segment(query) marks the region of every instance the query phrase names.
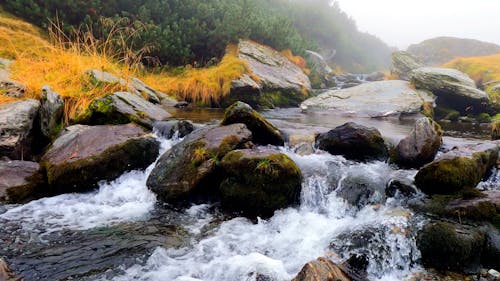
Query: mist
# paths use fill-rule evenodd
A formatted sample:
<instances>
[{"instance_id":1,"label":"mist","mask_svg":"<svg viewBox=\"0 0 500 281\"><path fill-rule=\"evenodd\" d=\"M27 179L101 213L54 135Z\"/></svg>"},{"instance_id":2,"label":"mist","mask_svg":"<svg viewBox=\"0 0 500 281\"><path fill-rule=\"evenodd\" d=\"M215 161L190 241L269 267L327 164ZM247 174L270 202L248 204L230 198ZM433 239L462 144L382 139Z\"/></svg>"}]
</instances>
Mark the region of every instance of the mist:
<instances>
[{"instance_id":1,"label":"mist","mask_svg":"<svg viewBox=\"0 0 500 281\"><path fill-rule=\"evenodd\" d=\"M498 13L500 9L500 1L492 0L478 0L474 1L464 0L423 0L417 1L383 0L374 1L368 0L337 0L341 9L355 20L360 30L376 35L390 45L404 50L411 44L418 43L424 40L440 36L449 36L474 39L500 44L500 17Z\"/></svg>"}]
</instances>

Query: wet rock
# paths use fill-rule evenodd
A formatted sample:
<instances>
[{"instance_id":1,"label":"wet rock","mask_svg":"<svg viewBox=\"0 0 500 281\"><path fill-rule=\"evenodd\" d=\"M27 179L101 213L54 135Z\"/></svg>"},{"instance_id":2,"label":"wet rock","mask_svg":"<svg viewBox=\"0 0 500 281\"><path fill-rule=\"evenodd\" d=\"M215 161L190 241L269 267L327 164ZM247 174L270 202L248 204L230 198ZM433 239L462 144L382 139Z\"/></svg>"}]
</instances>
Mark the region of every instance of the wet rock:
<instances>
[{"instance_id":1,"label":"wet rock","mask_svg":"<svg viewBox=\"0 0 500 281\"><path fill-rule=\"evenodd\" d=\"M437 98L437 105L454 109L459 111L463 114L471 112L478 114L488 110L490 101L487 94L477 88L474 81L468 75L454 69L423 67L412 71L411 76L411 81L417 89L427 90L433 93Z\"/></svg>"},{"instance_id":2,"label":"wet rock","mask_svg":"<svg viewBox=\"0 0 500 281\"><path fill-rule=\"evenodd\" d=\"M64 102L61 96L55 92L51 90L50 86L44 86L42 89L41 103L40 112L40 126L42 134L46 137L49 138L57 134L59 129L61 129L61 125L62 119L64 112Z\"/></svg>"},{"instance_id":3,"label":"wet rock","mask_svg":"<svg viewBox=\"0 0 500 281\"><path fill-rule=\"evenodd\" d=\"M191 122L184 120L175 120L170 121L159 121L154 123L153 126L154 131L168 139L172 138L177 132L179 138L183 138L189 134L195 129L193 124Z\"/></svg>"},{"instance_id":4,"label":"wet rock","mask_svg":"<svg viewBox=\"0 0 500 281\"><path fill-rule=\"evenodd\" d=\"M456 218L458 216L462 219L468 219L474 221L494 221L497 216L500 218L500 190L490 190L482 192L481 197L479 197L468 199L457 199L452 201L445 207L445 211L448 216Z\"/></svg>"},{"instance_id":5,"label":"wet rock","mask_svg":"<svg viewBox=\"0 0 500 281\"><path fill-rule=\"evenodd\" d=\"M320 149L328 152L334 155L342 155L348 159L364 161L375 160L385 160L388 156L388 150L380 133L376 128L371 128L349 122L317 137L316 142L316 146Z\"/></svg>"},{"instance_id":6,"label":"wet rock","mask_svg":"<svg viewBox=\"0 0 500 281\"><path fill-rule=\"evenodd\" d=\"M481 259L483 252L483 248L485 241L485 234L476 228L457 224L453 224L446 222L433 222L428 224L422 229L417 238L417 246L421 252L423 265L428 268L434 268L440 270L454 270L462 272L476 272L480 269Z\"/></svg>"},{"instance_id":7,"label":"wet rock","mask_svg":"<svg viewBox=\"0 0 500 281\"><path fill-rule=\"evenodd\" d=\"M35 134L36 128L35 120L38 116L38 111L40 107L40 103L35 100L25 100L21 101L17 101L0 105L0 156L6 156L12 159L31 159L31 153L33 146L33 138Z\"/></svg>"},{"instance_id":8,"label":"wet rock","mask_svg":"<svg viewBox=\"0 0 500 281\"><path fill-rule=\"evenodd\" d=\"M53 144L42 158L41 163L42 168L46 171L49 186L48 194L57 194L87 191L97 187L98 182L104 180L114 180L125 172L136 169L144 169L156 159L159 151L159 143L142 129L132 124L112 126L107 125L101 126L89 126L77 125L66 128Z\"/></svg>"},{"instance_id":9,"label":"wet rock","mask_svg":"<svg viewBox=\"0 0 500 281\"><path fill-rule=\"evenodd\" d=\"M364 79L367 81L371 82L376 81L383 81L385 78L385 74L382 72L375 72L365 75Z\"/></svg>"},{"instance_id":10,"label":"wet rock","mask_svg":"<svg viewBox=\"0 0 500 281\"><path fill-rule=\"evenodd\" d=\"M442 143L442 131L440 126L432 120L428 118L422 118L417 120L412 130L408 136L399 142L395 149L391 153L391 162L395 163L400 166L406 168L418 168L432 161L436 155Z\"/></svg>"},{"instance_id":11,"label":"wet rock","mask_svg":"<svg viewBox=\"0 0 500 281\"><path fill-rule=\"evenodd\" d=\"M356 175L349 174L342 182L340 188L336 190L338 196L344 199L351 205L356 207L360 209L365 206L371 204L379 204L385 201L384 185L379 185L378 181L373 181L370 177L360 174L354 174Z\"/></svg>"},{"instance_id":12,"label":"wet rock","mask_svg":"<svg viewBox=\"0 0 500 281\"><path fill-rule=\"evenodd\" d=\"M395 197L398 193L402 195L402 196L409 197L413 195L417 192L415 185L414 185L412 180L404 178L399 178L395 179L391 179L388 184L387 189L386 187L385 193L387 197Z\"/></svg>"},{"instance_id":13,"label":"wet rock","mask_svg":"<svg viewBox=\"0 0 500 281\"><path fill-rule=\"evenodd\" d=\"M308 143L304 142L297 145L294 150L295 153L301 156L304 156L314 154L314 148L312 143Z\"/></svg>"},{"instance_id":14,"label":"wet rock","mask_svg":"<svg viewBox=\"0 0 500 281\"><path fill-rule=\"evenodd\" d=\"M181 101L177 103L173 106L176 108L184 108L190 105L189 104L189 103L185 101Z\"/></svg>"},{"instance_id":15,"label":"wet rock","mask_svg":"<svg viewBox=\"0 0 500 281\"><path fill-rule=\"evenodd\" d=\"M274 145L284 145L284 140L282 134L277 128L265 119L256 111L252 109L252 107L245 103L241 102L236 102L226 110L224 118L221 123L221 125L227 125L239 123L243 123L252 133L252 139L254 143L265 145L269 144Z\"/></svg>"},{"instance_id":16,"label":"wet rock","mask_svg":"<svg viewBox=\"0 0 500 281\"><path fill-rule=\"evenodd\" d=\"M403 51L402 51L392 53L392 65L391 72L392 72L398 75L400 79L408 81L410 80L410 74L412 70L419 68L424 66L424 64L411 54Z\"/></svg>"},{"instance_id":17,"label":"wet rock","mask_svg":"<svg viewBox=\"0 0 500 281\"><path fill-rule=\"evenodd\" d=\"M231 124L233 125L218 127L208 127L197 130L190 134L182 141L174 146L161 157L147 180L147 186L163 200L167 202L175 202L189 200L201 194L210 196L215 192L209 188L213 185L207 184L211 182L216 171L216 163L226 155L230 151L242 146L247 142L251 140L252 134L244 124Z\"/></svg>"},{"instance_id":18,"label":"wet rock","mask_svg":"<svg viewBox=\"0 0 500 281\"><path fill-rule=\"evenodd\" d=\"M146 100L136 95L126 92L118 92L93 101L89 107L88 116L85 117L87 123L100 125L103 124L125 124L130 122L134 122L147 128L151 129L155 121L162 121L171 117L171 115L158 105L153 104Z\"/></svg>"},{"instance_id":19,"label":"wet rock","mask_svg":"<svg viewBox=\"0 0 500 281\"><path fill-rule=\"evenodd\" d=\"M434 102L434 99L428 93L411 88L409 83L405 81L395 80L390 81L382 81L366 83L352 88L339 90L331 90L309 99L303 102L300 107L304 110L333 110L339 113L351 116L368 117L378 117L395 116L403 114L415 114L420 112L424 102Z\"/></svg>"},{"instance_id":20,"label":"wet rock","mask_svg":"<svg viewBox=\"0 0 500 281\"><path fill-rule=\"evenodd\" d=\"M415 178L415 183L417 187L425 193L430 195L435 194L452 194L476 187L479 183L496 163L498 158L499 148L497 144L492 142L475 145L466 145L452 150L442 155L437 159L421 168Z\"/></svg>"},{"instance_id":21,"label":"wet rock","mask_svg":"<svg viewBox=\"0 0 500 281\"><path fill-rule=\"evenodd\" d=\"M309 77L312 85L312 88L317 89L323 89L330 88L336 86L336 84L334 76L333 71L328 64L324 58L320 54L310 50L306 50L307 61L310 71Z\"/></svg>"},{"instance_id":22,"label":"wet rock","mask_svg":"<svg viewBox=\"0 0 500 281\"><path fill-rule=\"evenodd\" d=\"M249 104L255 108L296 106L302 101L308 97L311 91L311 87L309 79L301 69L282 54L270 48L248 40L240 40L238 47L238 57L246 63L251 71L252 75L244 75L239 79L232 82L231 93L222 99L221 104L224 107L228 106L239 100Z\"/></svg>"},{"instance_id":23,"label":"wet rock","mask_svg":"<svg viewBox=\"0 0 500 281\"><path fill-rule=\"evenodd\" d=\"M500 228L497 224L496 228L490 227L486 229L486 240L485 249L483 253L482 260L482 265L488 268L493 268L495 269L500 268Z\"/></svg>"},{"instance_id":24,"label":"wet rock","mask_svg":"<svg viewBox=\"0 0 500 281\"><path fill-rule=\"evenodd\" d=\"M23 279L17 276L16 275L10 268L3 258L0 258L0 280L3 281L22 281Z\"/></svg>"},{"instance_id":25,"label":"wet rock","mask_svg":"<svg viewBox=\"0 0 500 281\"><path fill-rule=\"evenodd\" d=\"M292 281L349 281L351 280L347 274L336 264L330 260L322 257L314 261L307 263L298 274Z\"/></svg>"},{"instance_id":26,"label":"wet rock","mask_svg":"<svg viewBox=\"0 0 500 281\"><path fill-rule=\"evenodd\" d=\"M25 161L0 161L0 202L15 203L23 203L30 199L36 198L37 189L42 188L44 183L44 179L38 163Z\"/></svg>"},{"instance_id":27,"label":"wet rock","mask_svg":"<svg viewBox=\"0 0 500 281\"><path fill-rule=\"evenodd\" d=\"M242 150L236 150L229 153L222 159L221 164L225 179L221 183L220 188L222 203L222 207L231 211L239 212L251 217L269 217L273 215L274 211L298 203L301 189L302 179L301 171L293 161L287 156L275 150L267 149L246 149Z\"/></svg>"}]
</instances>

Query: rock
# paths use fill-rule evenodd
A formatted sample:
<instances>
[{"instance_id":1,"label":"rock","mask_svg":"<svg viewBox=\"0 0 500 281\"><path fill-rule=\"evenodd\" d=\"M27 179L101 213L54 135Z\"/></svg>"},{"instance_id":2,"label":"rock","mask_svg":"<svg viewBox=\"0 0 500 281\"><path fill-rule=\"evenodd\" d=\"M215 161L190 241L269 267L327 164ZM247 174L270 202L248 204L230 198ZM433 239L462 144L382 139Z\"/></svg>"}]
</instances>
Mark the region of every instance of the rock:
<instances>
[{"instance_id":1,"label":"rock","mask_svg":"<svg viewBox=\"0 0 500 281\"><path fill-rule=\"evenodd\" d=\"M59 129L61 129L61 124L64 112L64 102L61 96L55 92L51 90L50 86L44 86L42 89L41 103L40 112L40 126L42 134L46 137L49 138L57 134Z\"/></svg>"},{"instance_id":2,"label":"rock","mask_svg":"<svg viewBox=\"0 0 500 281\"><path fill-rule=\"evenodd\" d=\"M359 174L361 173L353 173L348 174L346 178L342 182L340 188L336 190L337 196L342 198L346 200L350 205L360 209L370 204L379 204L384 203L386 198L384 192L385 185L380 185L376 180L372 180L369 175Z\"/></svg>"},{"instance_id":3,"label":"rock","mask_svg":"<svg viewBox=\"0 0 500 281\"><path fill-rule=\"evenodd\" d=\"M336 86L336 84L334 76L333 71L328 64L324 58L320 54L310 50L306 50L307 60L309 66L310 72L309 76L312 86L312 88L317 89L323 89L330 88Z\"/></svg>"},{"instance_id":4,"label":"rock","mask_svg":"<svg viewBox=\"0 0 500 281\"><path fill-rule=\"evenodd\" d=\"M344 270L330 260L322 257L314 261L307 263L298 274L292 281L349 281L351 280Z\"/></svg>"},{"instance_id":5,"label":"rock","mask_svg":"<svg viewBox=\"0 0 500 281\"><path fill-rule=\"evenodd\" d=\"M49 186L48 194L57 194L88 191L96 188L98 182L104 180L109 181L115 179L127 171L138 169L143 169L155 161L159 151L159 142L149 135L141 128L133 124L112 126L92 126L76 125L66 128L41 159L41 166L46 172Z\"/></svg>"},{"instance_id":6,"label":"rock","mask_svg":"<svg viewBox=\"0 0 500 281\"><path fill-rule=\"evenodd\" d=\"M491 130L491 136L492 140L500 140L500 119L499 119L492 121Z\"/></svg>"},{"instance_id":7,"label":"rock","mask_svg":"<svg viewBox=\"0 0 500 281\"><path fill-rule=\"evenodd\" d=\"M117 92L115 93L93 101L89 107L89 111L88 116L85 117L87 123L99 125L104 124L125 124L130 122L134 122L147 128L151 129L155 121L162 121L171 117L171 115L158 105L153 104L146 100L133 94L126 92Z\"/></svg>"},{"instance_id":8,"label":"rock","mask_svg":"<svg viewBox=\"0 0 500 281\"><path fill-rule=\"evenodd\" d=\"M0 94L8 97L17 98L24 98L26 90L26 86L19 83L10 79L10 71L8 70L9 66L13 63L13 61L1 58L0 59Z\"/></svg>"},{"instance_id":9,"label":"rock","mask_svg":"<svg viewBox=\"0 0 500 281\"><path fill-rule=\"evenodd\" d=\"M182 138L194 131L194 126L191 122L184 120L174 120L170 121L158 121L153 124L153 130L160 135L168 139L172 138L177 132L177 137Z\"/></svg>"},{"instance_id":10,"label":"rock","mask_svg":"<svg viewBox=\"0 0 500 281\"><path fill-rule=\"evenodd\" d=\"M410 80L410 75L411 71L424 66L424 64L411 54L403 51L402 51L392 53L392 65L391 72L397 74L400 79L408 81Z\"/></svg>"},{"instance_id":11,"label":"rock","mask_svg":"<svg viewBox=\"0 0 500 281\"><path fill-rule=\"evenodd\" d=\"M437 105L458 110L463 114L471 112L477 114L488 110L490 101L487 94L477 88L473 80L464 73L454 69L423 67L412 71L411 76L411 81L417 89L427 90L433 93L437 98Z\"/></svg>"},{"instance_id":12,"label":"rock","mask_svg":"<svg viewBox=\"0 0 500 281\"><path fill-rule=\"evenodd\" d=\"M137 94L141 96L150 102L155 104L159 104L161 102L159 97L161 94L155 90L144 83L144 82L137 78L133 77L131 80L131 82L128 87L128 90Z\"/></svg>"},{"instance_id":13,"label":"rock","mask_svg":"<svg viewBox=\"0 0 500 281\"><path fill-rule=\"evenodd\" d=\"M485 243L485 234L476 228L458 224L453 224L446 222L433 222L426 225L419 233L417 239L417 246L421 253L422 264L427 268L434 268L438 270L453 270L463 272L476 272L480 269L481 257Z\"/></svg>"},{"instance_id":14,"label":"rock","mask_svg":"<svg viewBox=\"0 0 500 281\"><path fill-rule=\"evenodd\" d=\"M500 272L497 271L493 269L489 269L491 270L488 270L488 277L495 281L500 280Z\"/></svg>"},{"instance_id":15,"label":"rock","mask_svg":"<svg viewBox=\"0 0 500 281\"><path fill-rule=\"evenodd\" d=\"M263 118L260 114L247 104L242 102L236 102L225 111L225 116L220 125L227 125L239 123L244 123L252 133L252 139L254 143L265 145L269 144L274 145L284 145L284 140L282 134L276 127Z\"/></svg>"},{"instance_id":16,"label":"rock","mask_svg":"<svg viewBox=\"0 0 500 281\"><path fill-rule=\"evenodd\" d=\"M448 216L454 218L458 217L462 220L468 219L475 222L480 221L494 221L497 216L500 216L500 190L487 190L482 193L483 196L469 199L457 199L452 201L445 207L445 211Z\"/></svg>"},{"instance_id":17,"label":"rock","mask_svg":"<svg viewBox=\"0 0 500 281\"><path fill-rule=\"evenodd\" d=\"M310 95L311 87L309 79L302 69L293 63L286 57L282 54L270 48L248 40L240 40L238 47L238 57L245 62L252 74L253 75L244 75L239 79L232 82L230 94L225 97L221 100L221 106L226 107L239 100L249 104L255 108L260 108L296 106Z\"/></svg>"},{"instance_id":18,"label":"rock","mask_svg":"<svg viewBox=\"0 0 500 281\"><path fill-rule=\"evenodd\" d=\"M208 193L208 197L214 191L209 189L217 184L210 185L211 178L214 174L216 170L216 163L221 159L230 151L243 146L243 144L251 140L252 134L244 124L234 124L229 126L217 127L207 127L197 130L190 134L182 141L174 146L161 157L147 180L147 186L163 200L167 202L177 202L186 200L190 200L199 195L204 195Z\"/></svg>"},{"instance_id":19,"label":"rock","mask_svg":"<svg viewBox=\"0 0 500 281\"><path fill-rule=\"evenodd\" d=\"M27 159L31 158L31 153L33 149L33 136L35 135L36 127L35 120L37 117L40 104L37 100L29 100L17 101L0 105L0 156L6 156L11 159Z\"/></svg>"},{"instance_id":20,"label":"rock","mask_svg":"<svg viewBox=\"0 0 500 281\"><path fill-rule=\"evenodd\" d=\"M494 269L500 268L500 228L497 224L496 228L490 227L486 229L486 242L485 249L483 253L482 262L483 266L490 268L496 268Z\"/></svg>"},{"instance_id":21,"label":"rock","mask_svg":"<svg viewBox=\"0 0 500 281\"><path fill-rule=\"evenodd\" d=\"M38 188L42 187L44 180L38 163L25 161L19 161L15 160L13 161L0 161L0 202L15 203L22 203L29 199L34 198Z\"/></svg>"},{"instance_id":22,"label":"rock","mask_svg":"<svg viewBox=\"0 0 500 281\"><path fill-rule=\"evenodd\" d=\"M385 78L385 74L382 72L377 71L379 72L374 72L367 75L365 75L364 79L367 81L371 82L376 81L383 81Z\"/></svg>"},{"instance_id":23,"label":"rock","mask_svg":"<svg viewBox=\"0 0 500 281\"><path fill-rule=\"evenodd\" d=\"M414 185L412 180L404 178L397 178L395 179L391 179L389 182L385 191L386 196L389 197L395 197L398 193L402 195L402 196L409 197L417 193L416 187Z\"/></svg>"},{"instance_id":24,"label":"rock","mask_svg":"<svg viewBox=\"0 0 500 281\"><path fill-rule=\"evenodd\" d=\"M273 215L274 211L298 203L301 189L302 179L301 171L293 161L287 156L275 150L267 149L245 149L241 150L230 151L222 160L221 163L225 179L221 183L220 188L222 203L222 207L228 210L238 212L251 217L269 217Z\"/></svg>"},{"instance_id":25,"label":"rock","mask_svg":"<svg viewBox=\"0 0 500 281\"><path fill-rule=\"evenodd\" d=\"M177 103L173 106L176 108L184 108L190 105L189 104L187 101L181 101Z\"/></svg>"},{"instance_id":26,"label":"rock","mask_svg":"<svg viewBox=\"0 0 500 281\"><path fill-rule=\"evenodd\" d=\"M2 257L1 259L0 257L0 280L3 281L22 281L23 279L19 277L16 276L16 275Z\"/></svg>"},{"instance_id":27,"label":"rock","mask_svg":"<svg viewBox=\"0 0 500 281\"><path fill-rule=\"evenodd\" d=\"M376 128L371 128L349 122L317 137L316 142L316 146L320 149L328 152L334 155L342 155L348 159L364 161L375 160L379 160L384 161L388 156L388 150L380 133Z\"/></svg>"},{"instance_id":28,"label":"rock","mask_svg":"<svg viewBox=\"0 0 500 281\"><path fill-rule=\"evenodd\" d=\"M406 168L418 168L432 161L435 157L442 143L442 131L440 126L436 122L426 117L417 120L412 130L408 136L399 142L395 149L391 153L391 162L395 163L400 166Z\"/></svg>"},{"instance_id":29,"label":"rock","mask_svg":"<svg viewBox=\"0 0 500 281\"><path fill-rule=\"evenodd\" d=\"M481 180L486 176L489 171L496 163L498 158L499 148L497 144L492 143L484 143L477 145L467 145L452 150L442 155L437 159L421 168L415 178L415 183L417 187L425 193L430 195L435 194L452 194L476 187Z\"/></svg>"},{"instance_id":30,"label":"rock","mask_svg":"<svg viewBox=\"0 0 500 281\"><path fill-rule=\"evenodd\" d=\"M352 88L339 90L331 90L305 101L301 104L301 108L306 109L334 110L342 114L346 114L351 116L368 117L382 117L405 114L415 114L420 112L424 102L434 102L433 97L422 91L418 91L411 88L408 82L396 80L390 81L382 81L366 83Z\"/></svg>"}]
</instances>

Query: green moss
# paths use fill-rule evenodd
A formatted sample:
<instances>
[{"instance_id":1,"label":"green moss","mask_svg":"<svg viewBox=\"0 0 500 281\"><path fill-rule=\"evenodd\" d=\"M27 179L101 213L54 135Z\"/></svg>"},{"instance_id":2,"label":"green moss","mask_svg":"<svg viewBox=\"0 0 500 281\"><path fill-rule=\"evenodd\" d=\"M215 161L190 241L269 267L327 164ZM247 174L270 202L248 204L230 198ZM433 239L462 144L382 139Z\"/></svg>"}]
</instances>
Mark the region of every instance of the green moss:
<instances>
[{"instance_id":1,"label":"green moss","mask_svg":"<svg viewBox=\"0 0 500 281\"><path fill-rule=\"evenodd\" d=\"M422 105L421 112L423 115L432 119L434 118L434 104L431 102L424 102Z\"/></svg>"},{"instance_id":2,"label":"green moss","mask_svg":"<svg viewBox=\"0 0 500 281\"><path fill-rule=\"evenodd\" d=\"M500 119L497 119L492 123L491 128L491 138L494 140L499 140L500 138Z\"/></svg>"},{"instance_id":3,"label":"green moss","mask_svg":"<svg viewBox=\"0 0 500 281\"><path fill-rule=\"evenodd\" d=\"M480 123L490 123L491 121L491 116L487 113L482 113L476 116L476 120Z\"/></svg>"}]
</instances>

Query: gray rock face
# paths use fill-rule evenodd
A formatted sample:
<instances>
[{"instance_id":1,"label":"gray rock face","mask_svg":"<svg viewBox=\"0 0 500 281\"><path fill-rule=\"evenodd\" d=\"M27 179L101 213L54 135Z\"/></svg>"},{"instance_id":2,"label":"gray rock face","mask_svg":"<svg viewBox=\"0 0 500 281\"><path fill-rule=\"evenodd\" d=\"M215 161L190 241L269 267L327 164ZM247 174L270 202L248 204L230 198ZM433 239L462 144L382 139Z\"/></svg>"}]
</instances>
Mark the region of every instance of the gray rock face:
<instances>
[{"instance_id":1,"label":"gray rock face","mask_svg":"<svg viewBox=\"0 0 500 281\"><path fill-rule=\"evenodd\" d=\"M427 90L433 93L437 98L437 105L454 109L464 113L470 112L479 113L488 108L489 98L487 94L477 88L473 80L464 73L454 69L424 67L412 70L411 77L411 81L417 89Z\"/></svg>"},{"instance_id":2,"label":"gray rock face","mask_svg":"<svg viewBox=\"0 0 500 281\"><path fill-rule=\"evenodd\" d=\"M37 190L35 189L42 187L43 181L43 176L40 171L38 163L25 161L0 161L0 202L15 203L21 203L28 199L33 198Z\"/></svg>"},{"instance_id":3,"label":"gray rock face","mask_svg":"<svg viewBox=\"0 0 500 281\"><path fill-rule=\"evenodd\" d=\"M155 121L162 121L172 117L169 113L159 106L152 103L136 95L126 92L117 92L94 101L89 107L90 114L89 121L92 124L126 124L124 123L134 122L151 129Z\"/></svg>"},{"instance_id":4,"label":"gray rock face","mask_svg":"<svg viewBox=\"0 0 500 281\"><path fill-rule=\"evenodd\" d=\"M12 159L18 159L29 158L32 145L32 138L34 131L34 122L38 114L40 103L35 100L23 100L0 105L0 156L6 156Z\"/></svg>"},{"instance_id":5,"label":"gray rock face","mask_svg":"<svg viewBox=\"0 0 500 281\"><path fill-rule=\"evenodd\" d=\"M310 71L309 77L311 81L313 88L318 89L324 89L334 87L336 83L333 71L325 60L322 55L313 51L306 50L307 61L308 63Z\"/></svg>"},{"instance_id":6,"label":"gray rock face","mask_svg":"<svg viewBox=\"0 0 500 281\"><path fill-rule=\"evenodd\" d=\"M349 89L335 90L329 91L304 101L301 105L302 110L316 109L321 110L334 110L342 114L363 117L378 117L391 116L403 114L412 114L420 112L424 102L433 102L433 97L422 91L417 91L411 88L409 83L405 81L394 80L392 81L382 81L366 83Z\"/></svg>"},{"instance_id":7,"label":"gray rock face","mask_svg":"<svg viewBox=\"0 0 500 281\"><path fill-rule=\"evenodd\" d=\"M40 112L40 125L41 131L44 136L49 138L57 133L57 127L61 124L64 111L64 102L60 95L55 92L53 92L49 86L44 86L42 89L41 105Z\"/></svg>"},{"instance_id":8,"label":"gray rock face","mask_svg":"<svg viewBox=\"0 0 500 281\"><path fill-rule=\"evenodd\" d=\"M401 51L399 52L394 52L392 55L392 66L391 71L399 76L399 79L409 81L410 79L410 74L412 70L423 67L425 65L411 54L407 52Z\"/></svg>"},{"instance_id":9,"label":"gray rock face","mask_svg":"<svg viewBox=\"0 0 500 281\"><path fill-rule=\"evenodd\" d=\"M213 191L210 184L216 170L216 163L230 151L240 147L245 143L251 140L251 133L244 124L233 124L233 125L218 127L208 127L200 129L190 134L181 142L175 145L161 157L147 180L147 186L163 200L167 202L177 202L191 199L196 196L210 195Z\"/></svg>"},{"instance_id":10,"label":"gray rock face","mask_svg":"<svg viewBox=\"0 0 500 281\"><path fill-rule=\"evenodd\" d=\"M130 125L107 126L91 126L77 125L66 128L61 135L57 138L41 160L41 167L46 170L49 187L45 194L57 194L87 191L97 187L97 183L102 180L113 180L125 172L136 169L144 169L156 159L159 151L159 144L152 136L148 135L142 128L129 124Z\"/></svg>"},{"instance_id":11,"label":"gray rock face","mask_svg":"<svg viewBox=\"0 0 500 281\"><path fill-rule=\"evenodd\" d=\"M246 40L241 40L239 44L239 52L238 57L246 63L253 74L252 76L246 75L232 83L230 94L221 101L223 106L228 106L236 101L240 100L256 108L261 107L286 106L296 106L308 96L311 91L311 87L309 79L301 69L290 61L282 54L268 47ZM258 79L253 79L254 75Z\"/></svg>"},{"instance_id":12,"label":"gray rock face","mask_svg":"<svg viewBox=\"0 0 500 281\"><path fill-rule=\"evenodd\" d=\"M333 71L326 61L323 57L323 56L316 52L308 50L306 50L307 57L310 62L312 65L314 70L318 72L319 74L323 76L327 76L333 72Z\"/></svg>"},{"instance_id":13,"label":"gray rock face","mask_svg":"<svg viewBox=\"0 0 500 281\"><path fill-rule=\"evenodd\" d=\"M153 130L162 136L168 139L172 138L177 132L179 138L183 138L189 134L195 129L192 123L188 121L184 120L173 120L171 121L160 121L154 123Z\"/></svg>"},{"instance_id":14,"label":"gray rock face","mask_svg":"<svg viewBox=\"0 0 500 281\"><path fill-rule=\"evenodd\" d=\"M391 161L403 167L410 168L418 168L432 161L436 155L442 143L442 134L440 126L429 118L421 118L416 121L415 125L409 135L400 142L391 154Z\"/></svg>"}]
</instances>

